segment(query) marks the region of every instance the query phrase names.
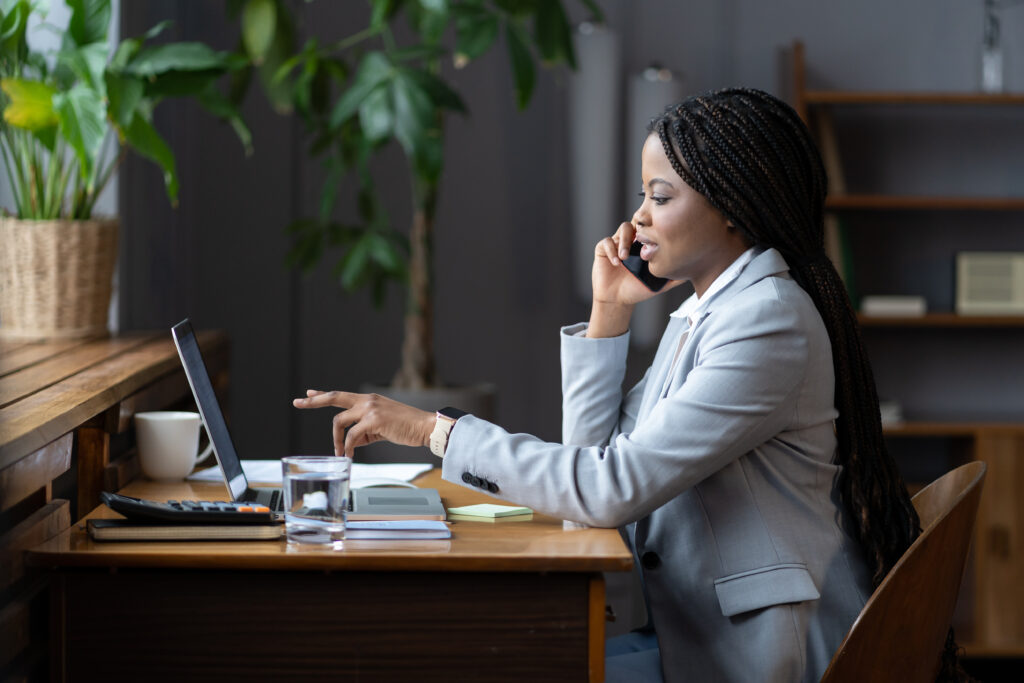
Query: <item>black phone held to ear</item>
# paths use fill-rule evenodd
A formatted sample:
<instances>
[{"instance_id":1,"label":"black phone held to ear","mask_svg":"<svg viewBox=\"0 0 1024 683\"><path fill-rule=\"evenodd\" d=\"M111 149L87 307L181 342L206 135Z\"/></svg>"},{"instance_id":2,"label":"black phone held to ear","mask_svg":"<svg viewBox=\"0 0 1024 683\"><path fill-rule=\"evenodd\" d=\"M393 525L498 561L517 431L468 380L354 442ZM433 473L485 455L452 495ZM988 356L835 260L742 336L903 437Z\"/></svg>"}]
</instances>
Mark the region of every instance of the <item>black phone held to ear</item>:
<instances>
[{"instance_id":1,"label":"black phone held to ear","mask_svg":"<svg viewBox=\"0 0 1024 683\"><path fill-rule=\"evenodd\" d=\"M640 242L633 242L631 246L630 253L627 258L622 260L622 264L646 286L650 290L656 292L663 288L668 281L668 279L655 276L650 273L649 268L649 264L640 257L642 246Z\"/></svg>"}]
</instances>

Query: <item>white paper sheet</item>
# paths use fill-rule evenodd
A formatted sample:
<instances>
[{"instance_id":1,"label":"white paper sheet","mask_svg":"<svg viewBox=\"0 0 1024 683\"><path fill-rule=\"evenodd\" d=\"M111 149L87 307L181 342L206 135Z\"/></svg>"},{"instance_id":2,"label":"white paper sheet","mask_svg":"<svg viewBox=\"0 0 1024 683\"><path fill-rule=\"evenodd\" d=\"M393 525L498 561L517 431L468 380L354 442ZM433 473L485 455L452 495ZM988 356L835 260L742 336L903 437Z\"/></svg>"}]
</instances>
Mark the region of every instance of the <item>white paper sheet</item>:
<instances>
[{"instance_id":1,"label":"white paper sheet","mask_svg":"<svg viewBox=\"0 0 1024 683\"><path fill-rule=\"evenodd\" d=\"M352 464L351 477L351 487L356 488L374 483L380 484L390 480L408 482L433 468L430 464L413 463L389 464L369 464L356 462ZM241 464L246 477L250 484L282 485L282 472L280 460L243 460ZM194 473L187 478L191 481L221 481L222 477L219 468L213 467Z\"/></svg>"}]
</instances>

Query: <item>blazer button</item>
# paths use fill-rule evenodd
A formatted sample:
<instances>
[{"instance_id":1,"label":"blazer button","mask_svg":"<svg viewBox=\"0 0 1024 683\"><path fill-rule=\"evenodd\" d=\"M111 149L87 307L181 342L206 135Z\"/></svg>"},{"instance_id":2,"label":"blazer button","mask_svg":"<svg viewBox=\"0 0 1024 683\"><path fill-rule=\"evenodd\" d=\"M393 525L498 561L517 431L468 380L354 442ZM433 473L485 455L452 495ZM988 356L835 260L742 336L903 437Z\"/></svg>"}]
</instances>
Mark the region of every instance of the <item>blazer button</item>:
<instances>
[{"instance_id":1,"label":"blazer button","mask_svg":"<svg viewBox=\"0 0 1024 683\"><path fill-rule=\"evenodd\" d=\"M648 570L653 570L658 568L661 564L660 557L655 552L647 551L641 557L641 563L643 567Z\"/></svg>"},{"instance_id":2,"label":"blazer button","mask_svg":"<svg viewBox=\"0 0 1024 683\"><path fill-rule=\"evenodd\" d=\"M474 477L468 472L464 472L462 476L462 481L469 484L473 484Z\"/></svg>"},{"instance_id":3,"label":"blazer button","mask_svg":"<svg viewBox=\"0 0 1024 683\"><path fill-rule=\"evenodd\" d=\"M488 481L486 484L487 489L490 493L495 494L499 491L499 487L493 482Z\"/></svg>"}]
</instances>

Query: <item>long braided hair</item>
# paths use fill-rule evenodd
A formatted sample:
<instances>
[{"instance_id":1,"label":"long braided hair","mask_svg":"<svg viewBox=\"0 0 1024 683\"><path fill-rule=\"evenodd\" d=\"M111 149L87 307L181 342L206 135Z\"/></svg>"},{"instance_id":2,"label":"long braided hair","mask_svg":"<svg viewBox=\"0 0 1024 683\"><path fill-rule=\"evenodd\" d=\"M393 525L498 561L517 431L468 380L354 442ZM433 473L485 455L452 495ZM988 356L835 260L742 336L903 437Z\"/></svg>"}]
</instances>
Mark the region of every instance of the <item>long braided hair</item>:
<instances>
[{"instance_id":1,"label":"long braided hair","mask_svg":"<svg viewBox=\"0 0 1024 683\"><path fill-rule=\"evenodd\" d=\"M796 282L810 295L825 324L831 343L835 376L836 431L838 443L836 461L842 468L837 484L844 505L869 563L875 588L920 533L919 520L901 476L884 443L876 387L855 314L840 277L824 251L824 202L827 190L827 178L821 158L804 123L789 106L765 92L751 89L727 89L692 97L670 108L651 122L647 132L657 135L675 172L725 216L751 245L775 248L783 255ZM955 679L956 647L950 631L940 679Z\"/></svg>"}]
</instances>

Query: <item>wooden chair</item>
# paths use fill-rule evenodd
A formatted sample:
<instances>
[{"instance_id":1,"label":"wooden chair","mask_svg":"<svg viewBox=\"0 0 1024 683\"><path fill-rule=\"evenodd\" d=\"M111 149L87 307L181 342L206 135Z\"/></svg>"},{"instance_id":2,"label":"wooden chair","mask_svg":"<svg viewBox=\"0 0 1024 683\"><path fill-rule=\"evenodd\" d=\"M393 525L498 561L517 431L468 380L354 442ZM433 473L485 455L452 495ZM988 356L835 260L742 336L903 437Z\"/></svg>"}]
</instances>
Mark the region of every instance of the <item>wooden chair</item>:
<instances>
[{"instance_id":1,"label":"wooden chair","mask_svg":"<svg viewBox=\"0 0 1024 683\"><path fill-rule=\"evenodd\" d=\"M964 570L987 465L976 461L964 465L942 476L912 498L921 521L922 533L900 559L869 599L834 656L821 683L872 682L914 683L935 681Z\"/></svg>"}]
</instances>

